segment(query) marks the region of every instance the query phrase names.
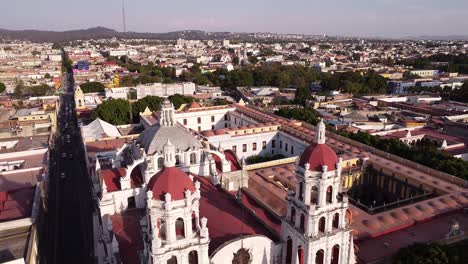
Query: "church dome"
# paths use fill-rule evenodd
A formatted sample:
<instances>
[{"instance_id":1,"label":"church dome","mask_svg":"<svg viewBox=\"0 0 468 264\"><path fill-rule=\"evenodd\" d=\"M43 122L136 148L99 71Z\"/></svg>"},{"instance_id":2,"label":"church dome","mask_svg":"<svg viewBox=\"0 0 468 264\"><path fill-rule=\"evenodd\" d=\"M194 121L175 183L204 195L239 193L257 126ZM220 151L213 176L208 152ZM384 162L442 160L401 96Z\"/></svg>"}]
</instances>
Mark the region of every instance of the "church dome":
<instances>
[{"instance_id":1,"label":"church dome","mask_svg":"<svg viewBox=\"0 0 468 264\"><path fill-rule=\"evenodd\" d=\"M338 158L336 154L328 145L324 144L312 144L306 148L300 157L299 163L303 168L307 162L310 166L310 171L322 171L322 166L326 165L329 171L335 170L338 162Z\"/></svg>"},{"instance_id":2,"label":"church dome","mask_svg":"<svg viewBox=\"0 0 468 264\"><path fill-rule=\"evenodd\" d=\"M151 178L148 184L148 190L151 190L153 194L153 199L165 201L165 194L167 193L171 194L172 200L180 200L185 199L185 194L184 194L186 190L195 191L195 188L193 183L189 176L184 172L178 168L174 167L165 167Z\"/></svg>"},{"instance_id":3,"label":"church dome","mask_svg":"<svg viewBox=\"0 0 468 264\"><path fill-rule=\"evenodd\" d=\"M156 125L147 129L139 136L138 141L145 150L147 155L152 155L163 150L163 146L169 138L173 142L176 150L185 151L190 148L201 148L201 143L185 129L178 126L164 126Z\"/></svg>"},{"instance_id":4,"label":"church dome","mask_svg":"<svg viewBox=\"0 0 468 264\"><path fill-rule=\"evenodd\" d=\"M315 133L315 143L307 147L301 155L299 161L299 165L303 167L308 163L311 171L321 171L324 169L322 168L325 164L327 166L329 171L334 171L338 162L338 158L335 152L329 146L325 144L326 138L326 129L325 125L321 119L317 125L317 129Z\"/></svg>"}]
</instances>

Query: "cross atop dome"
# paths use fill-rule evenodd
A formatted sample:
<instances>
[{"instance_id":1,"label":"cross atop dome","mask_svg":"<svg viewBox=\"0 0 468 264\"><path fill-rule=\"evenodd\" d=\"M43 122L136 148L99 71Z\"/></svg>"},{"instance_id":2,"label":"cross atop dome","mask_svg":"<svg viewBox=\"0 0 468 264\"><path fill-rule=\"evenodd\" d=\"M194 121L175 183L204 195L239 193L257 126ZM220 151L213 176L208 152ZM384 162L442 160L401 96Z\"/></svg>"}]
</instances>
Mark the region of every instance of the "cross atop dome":
<instances>
[{"instance_id":1,"label":"cross atop dome","mask_svg":"<svg viewBox=\"0 0 468 264\"><path fill-rule=\"evenodd\" d=\"M325 144L326 138L326 127L323 121L323 119L320 119L320 121L317 125L317 130L315 136L315 143L318 144Z\"/></svg>"}]
</instances>

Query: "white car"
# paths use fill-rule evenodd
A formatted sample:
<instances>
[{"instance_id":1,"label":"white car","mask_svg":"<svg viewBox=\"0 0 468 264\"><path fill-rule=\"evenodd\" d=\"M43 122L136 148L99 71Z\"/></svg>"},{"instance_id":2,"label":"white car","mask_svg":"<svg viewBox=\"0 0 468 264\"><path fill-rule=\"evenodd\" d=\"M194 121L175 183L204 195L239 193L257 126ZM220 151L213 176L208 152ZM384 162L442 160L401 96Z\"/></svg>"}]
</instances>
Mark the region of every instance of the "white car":
<instances>
[{"instance_id":1,"label":"white car","mask_svg":"<svg viewBox=\"0 0 468 264\"><path fill-rule=\"evenodd\" d=\"M67 178L66 177L65 173L63 172L60 173L60 178L63 179Z\"/></svg>"}]
</instances>

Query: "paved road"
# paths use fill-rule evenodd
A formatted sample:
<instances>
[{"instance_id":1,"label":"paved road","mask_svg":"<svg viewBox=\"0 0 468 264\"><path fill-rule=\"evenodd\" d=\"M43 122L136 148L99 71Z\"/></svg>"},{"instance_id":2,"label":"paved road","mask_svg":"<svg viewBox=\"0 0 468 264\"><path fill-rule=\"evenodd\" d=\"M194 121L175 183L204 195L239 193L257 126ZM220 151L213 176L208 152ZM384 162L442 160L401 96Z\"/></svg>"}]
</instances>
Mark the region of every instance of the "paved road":
<instances>
[{"instance_id":1,"label":"paved road","mask_svg":"<svg viewBox=\"0 0 468 264\"><path fill-rule=\"evenodd\" d=\"M58 118L58 132L54 139L54 144L50 146L50 166L48 191L46 205L46 210L42 213L39 243L40 251L40 263L52 264L75 263L79 264L94 263L93 258L92 214L93 210L93 205L91 193L91 182L86 171L84 152L79 127L78 129L73 94L74 84L73 75L69 72L64 78L64 87L60 98L61 102Z\"/></svg>"}]
</instances>

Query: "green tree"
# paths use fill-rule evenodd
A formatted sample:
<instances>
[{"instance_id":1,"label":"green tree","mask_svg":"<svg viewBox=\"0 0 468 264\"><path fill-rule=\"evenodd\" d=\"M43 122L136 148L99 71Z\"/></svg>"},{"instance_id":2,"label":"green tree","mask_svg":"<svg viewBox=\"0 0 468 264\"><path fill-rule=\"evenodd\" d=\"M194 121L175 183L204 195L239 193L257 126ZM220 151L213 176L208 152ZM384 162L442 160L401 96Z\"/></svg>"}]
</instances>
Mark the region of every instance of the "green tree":
<instances>
[{"instance_id":1,"label":"green tree","mask_svg":"<svg viewBox=\"0 0 468 264\"><path fill-rule=\"evenodd\" d=\"M290 81L290 77L288 73L286 72L280 72L276 77L276 81L275 79L276 86L280 88L284 88L288 86Z\"/></svg>"},{"instance_id":2,"label":"green tree","mask_svg":"<svg viewBox=\"0 0 468 264\"><path fill-rule=\"evenodd\" d=\"M192 97L182 95L178 94L176 94L168 97L168 98L173 104L176 110L177 109L183 104L187 104L196 101L196 99Z\"/></svg>"},{"instance_id":3,"label":"green tree","mask_svg":"<svg viewBox=\"0 0 468 264\"><path fill-rule=\"evenodd\" d=\"M48 73L47 72L44 76L45 79L50 79L51 77L52 76Z\"/></svg>"},{"instance_id":4,"label":"green tree","mask_svg":"<svg viewBox=\"0 0 468 264\"><path fill-rule=\"evenodd\" d=\"M52 49L58 49L56 50L61 49L62 49L62 47L59 43L55 43L52 45Z\"/></svg>"},{"instance_id":5,"label":"green tree","mask_svg":"<svg viewBox=\"0 0 468 264\"><path fill-rule=\"evenodd\" d=\"M15 87L14 92L14 97L19 98L21 98L23 96L24 92L24 85L23 81L19 81Z\"/></svg>"},{"instance_id":6,"label":"green tree","mask_svg":"<svg viewBox=\"0 0 468 264\"><path fill-rule=\"evenodd\" d=\"M36 51L38 50L34 50L30 53L34 56L42 54L40 53L42 52Z\"/></svg>"},{"instance_id":7,"label":"green tree","mask_svg":"<svg viewBox=\"0 0 468 264\"><path fill-rule=\"evenodd\" d=\"M147 96L143 98L132 104L132 111L134 119L134 122L138 122L139 118L139 113L143 112L146 108L147 107L152 111L156 111L160 110L161 105L164 99L160 97L154 96Z\"/></svg>"},{"instance_id":8,"label":"green tree","mask_svg":"<svg viewBox=\"0 0 468 264\"><path fill-rule=\"evenodd\" d=\"M232 103L228 100L224 98L217 98L213 100L212 103L214 106L227 105Z\"/></svg>"},{"instance_id":9,"label":"green tree","mask_svg":"<svg viewBox=\"0 0 468 264\"><path fill-rule=\"evenodd\" d=\"M295 94L295 101L296 103L304 106L306 102L306 101L311 99L311 94L309 89L305 87L299 87L301 88L297 88Z\"/></svg>"},{"instance_id":10,"label":"green tree","mask_svg":"<svg viewBox=\"0 0 468 264\"><path fill-rule=\"evenodd\" d=\"M452 100L462 102L468 102L468 81L465 81L463 85L459 88L454 90L450 93L450 100Z\"/></svg>"},{"instance_id":11,"label":"green tree","mask_svg":"<svg viewBox=\"0 0 468 264\"><path fill-rule=\"evenodd\" d=\"M249 55L248 60L251 64L257 64L258 62L258 58L255 56L250 56Z\"/></svg>"},{"instance_id":12,"label":"green tree","mask_svg":"<svg viewBox=\"0 0 468 264\"><path fill-rule=\"evenodd\" d=\"M315 125L319 122L320 115L316 110L308 108L280 108L279 110L275 111L275 114L286 118L294 119L304 121L310 124Z\"/></svg>"},{"instance_id":13,"label":"green tree","mask_svg":"<svg viewBox=\"0 0 468 264\"><path fill-rule=\"evenodd\" d=\"M6 89L6 85L2 82L0 82L0 93L4 93Z\"/></svg>"},{"instance_id":14,"label":"green tree","mask_svg":"<svg viewBox=\"0 0 468 264\"><path fill-rule=\"evenodd\" d=\"M127 100L119 99L113 99L111 100L105 101L101 104L96 107L92 114L92 119L100 118L101 119L114 125L122 125L130 123L130 116L129 103Z\"/></svg>"},{"instance_id":15,"label":"green tree","mask_svg":"<svg viewBox=\"0 0 468 264\"><path fill-rule=\"evenodd\" d=\"M81 83L80 87L83 91L83 93L94 93L98 92L99 93L104 92L104 90L105 86L102 83L98 82L87 82L82 84Z\"/></svg>"},{"instance_id":16,"label":"green tree","mask_svg":"<svg viewBox=\"0 0 468 264\"><path fill-rule=\"evenodd\" d=\"M433 264L450 264L449 259L447 255L447 251L445 246L441 246L436 244L424 245L426 244L415 244L401 250L395 257L395 263L398 264Z\"/></svg>"},{"instance_id":17,"label":"green tree","mask_svg":"<svg viewBox=\"0 0 468 264\"><path fill-rule=\"evenodd\" d=\"M29 88L30 92L32 96L39 96L52 95L54 92L54 88L51 87L45 84L43 84L41 85L33 86Z\"/></svg>"}]
</instances>

